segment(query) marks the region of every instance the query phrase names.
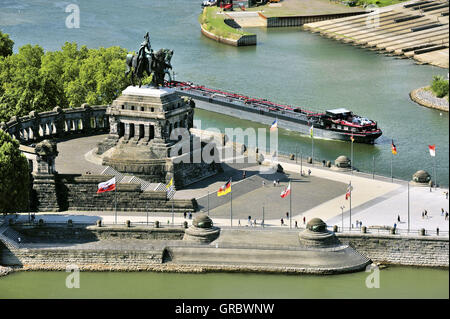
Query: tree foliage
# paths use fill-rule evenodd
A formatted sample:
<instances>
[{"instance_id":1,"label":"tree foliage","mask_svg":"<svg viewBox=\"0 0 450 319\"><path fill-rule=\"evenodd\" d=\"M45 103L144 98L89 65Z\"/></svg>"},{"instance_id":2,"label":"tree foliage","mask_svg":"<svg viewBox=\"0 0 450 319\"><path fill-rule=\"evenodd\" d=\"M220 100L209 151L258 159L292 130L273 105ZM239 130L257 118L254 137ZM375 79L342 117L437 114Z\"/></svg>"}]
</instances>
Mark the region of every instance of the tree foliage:
<instances>
[{"instance_id":1,"label":"tree foliage","mask_svg":"<svg viewBox=\"0 0 450 319\"><path fill-rule=\"evenodd\" d=\"M13 52L13 48L14 42L9 38L8 34L5 34L0 31L0 57L6 57L12 54Z\"/></svg>"},{"instance_id":2,"label":"tree foliage","mask_svg":"<svg viewBox=\"0 0 450 319\"><path fill-rule=\"evenodd\" d=\"M432 80L431 88L433 92L437 97L442 98L448 95L449 93L449 81L444 79L442 76L438 75L433 77L433 82Z\"/></svg>"},{"instance_id":3,"label":"tree foliage","mask_svg":"<svg viewBox=\"0 0 450 319\"><path fill-rule=\"evenodd\" d=\"M10 135L0 129L0 213L13 213L27 210L29 199L29 171L27 159L25 157L19 150L19 144L16 140L12 139Z\"/></svg>"},{"instance_id":4,"label":"tree foliage","mask_svg":"<svg viewBox=\"0 0 450 319\"><path fill-rule=\"evenodd\" d=\"M89 49L85 46L78 48L78 44L66 42L61 50L44 52L43 47L27 45L20 48L18 53L0 59L0 121L8 121L11 116L23 116L34 110L38 112L50 110L56 106L67 107L78 107L84 103L95 105L103 105L111 103L127 85L127 80L125 76L125 59L127 52L124 48L116 47Z\"/></svg>"}]
</instances>

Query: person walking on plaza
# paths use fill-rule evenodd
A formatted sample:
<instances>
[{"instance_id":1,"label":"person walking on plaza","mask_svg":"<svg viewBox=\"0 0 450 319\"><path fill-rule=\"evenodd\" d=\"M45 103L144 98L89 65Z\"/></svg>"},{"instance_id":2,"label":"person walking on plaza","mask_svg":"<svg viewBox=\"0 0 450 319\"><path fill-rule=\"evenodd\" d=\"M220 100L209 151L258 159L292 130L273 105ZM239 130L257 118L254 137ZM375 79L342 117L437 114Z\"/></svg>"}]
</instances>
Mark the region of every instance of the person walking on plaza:
<instances>
[{"instance_id":1,"label":"person walking on plaza","mask_svg":"<svg viewBox=\"0 0 450 319\"><path fill-rule=\"evenodd\" d=\"M303 220L303 224L307 223L306 222L306 217L304 215Z\"/></svg>"},{"instance_id":2,"label":"person walking on plaza","mask_svg":"<svg viewBox=\"0 0 450 319\"><path fill-rule=\"evenodd\" d=\"M449 214L447 210L445 213L445 220L448 220Z\"/></svg>"},{"instance_id":3,"label":"person walking on plaza","mask_svg":"<svg viewBox=\"0 0 450 319\"><path fill-rule=\"evenodd\" d=\"M184 213L184 219L186 219L187 215L186 210Z\"/></svg>"},{"instance_id":4,"label":"person walking on plaza","mask_svg":"<svg viewBox=\"0 0 450 319\"><path fill-rule=\"evenodd\" d=\"M295 221L295 228L298 228L298 224L296 220Z\"/></svg>"},{"instance_id":5,"label":"person walking on plaza","mask_svg":"<svg viewBox=\"0 0 450 319\"><path fill-rule=\"evenodd\" d=\"M246 177L246 172L244 169L243 174L243 179L247 178Z\"/></svg>"},{"instance_id":6,"label":"person walking on plaza","mask_svg":"<svg viewBox=\"0 0 450 319\"><path fill-rule=\"evenodd\" d=\"M280 221L281 222L281 226L285 225L284 224L284 221L282 217Z\"/></svg>"},{"instance_id":7,"label":"person walking on plaza","mask_svg":"<svg viewBox=\"0 0 450 319\"><path fill-rule=\"evenodd\" d=\"M439 236L439 227L437 227L436 231L436 235Z\"/></svg>"},{"instance_id":8,"label":"person walking on plaza","mask_svg":"<svg viewBox=\"0 0 450 319\"><path fill-rule=\"evenodd\" d=\"M257 225L257 221L255 217L253 224L256 228Z\"/></svg>"},{"instance_id":9,"label":"person walking on plaza","mask_svg":"<svg viewBox=\"0 0 450 319\"><path fill-rule=\"evenodd\" d=\"M397 220L400 224L400 215L398 215Z\"/></svg>"},{"instance_id":10,"label":"person walking on plaza","mask_svg":"<svg viewBox=\"0 0 450 319\"><path fill-rule=\"evenodd\" d=\"M424 219L424 211L422 211L422 219Z\"/></svg>"},{"instance_id":11,"label":"person walking on plaza","mask_svg":"<svg viewBox=\"0 0 450 319\"><path fill-rule=\"evenodd\" d=\"M273 185L275 188L276 184L276 180L273 181Z\"/></svg>"},{"instance_id":12,"label":"person walking on plaza","mask_svg":"<svg viewBox=\"0 0 450 319\"><path fill-rule=\"evenodd\" d=\"M262 184L263 189L265 186L265 181L263 179Z\"/></svg>"},{"instance_id":13,"label":"person walking on plaza","mask_svg":"<svg viewBox=\"0 0 450 319\"><path fill-rule=\"evenodd\" d=\"M312 175L311 174L311 170L309 168L308 170L308 176Z\"/></svg>"},{"instance_id":14,"label":"person walking on plaza","mask_svg":"<svg viewBox=\"0 0 450 319\"><path fill-rule=\"evenodd\" d=\"M424 214L427 219L428 219L427 211L426 209Z\"/></svg>"},{"instance_id":15,"label":"person walking on plaza","mask_svg":"<svg viewBox=\"0 0 450 319\"><path fill-rule=\"evenodd\" d=\"M286 212L286 219L289 219L289 212Z\"/></svg>"},{"instance_id":16,"label":"person walking on plaza","mask_svg":"<svg viewBox=\"0 0 450 319\"><path fill-rule=\"evenodd\" d=\"M240 219L238 221L238 226L241 226Z\"/></svg>"}]
</instances>

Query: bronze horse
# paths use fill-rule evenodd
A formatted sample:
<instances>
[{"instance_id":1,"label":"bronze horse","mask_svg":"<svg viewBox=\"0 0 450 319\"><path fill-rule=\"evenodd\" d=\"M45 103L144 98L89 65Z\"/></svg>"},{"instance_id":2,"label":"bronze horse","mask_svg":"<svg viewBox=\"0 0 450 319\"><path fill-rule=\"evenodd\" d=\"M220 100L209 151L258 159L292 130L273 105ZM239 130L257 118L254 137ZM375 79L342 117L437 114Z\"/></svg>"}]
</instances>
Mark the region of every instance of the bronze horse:
<instances>
[{"instance_id":1,"label":"bronze horse","mask_svg":"<svg viewBox=\"0 0 450 319\"><path fill-rule=\"evenodd\" d=\"M126 61L127 69L125 73L126 77L131 71L131 84L135 86L135 78L138 78L139 87L141 87L143 78L145 72L147 76L152 75L152 79L151 84L157 88L160 86L164 86L164 79L167 74L168 76L168 81L172 81L169 70L173 68L170 63L173 54L173 50L161 49L154 53L150 46L148 31L144 38L145 39L136 55L134 54L127 54Z\"/></svg>"}]
</instances>

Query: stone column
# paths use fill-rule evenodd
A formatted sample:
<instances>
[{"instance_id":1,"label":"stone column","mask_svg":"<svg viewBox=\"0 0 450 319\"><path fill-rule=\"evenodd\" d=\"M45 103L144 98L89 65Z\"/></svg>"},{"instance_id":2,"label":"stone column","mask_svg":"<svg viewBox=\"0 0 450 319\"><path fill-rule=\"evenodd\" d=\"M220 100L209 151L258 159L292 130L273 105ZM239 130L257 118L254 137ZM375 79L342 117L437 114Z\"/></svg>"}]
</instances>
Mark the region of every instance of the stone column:
<instances>
[{"instance_id":1,"label":"stone column","mask_svg":"<svg viewBox=\"0 0 450 319\"><path fill-rule=\"evenodd\" d=\"M144 127L144 141L146 141L146 142L150 141L150 124L145 124Z\"/></svg>"},{"instance_id":2,"label":"stone column","mask_svg":"<svg viewBox=\"0 0 450 319\"><path fill-rule=\"evenodd\" d=\"M135 140L139 140L140 134L140 124L135 124L134 127L134 138Z\"/></svg>"},{"instance_id":3,"label":"stone column","mask_svg":"<svg viewBox=\"0 0 450 319\"><path fill-rule=\"evenodd\" d=\"M65 134L64 130L65 128L65 115L61 108L58 106L56 106L53 110L56 114L55 113L54 123L56 130L55 134L53 134L57 137L63 137Z\"/></svg>"},{"instance_id":4,"label":"stone column","mask_svg":"<svg viewBox=\"0 0 450 319\"><path fill-rule=\"evenodd\" d=\"M124 139L127 140L130 138L130 124L128 123L124 123L125 130L124 135Z\"/></svg>"}]
</instances>

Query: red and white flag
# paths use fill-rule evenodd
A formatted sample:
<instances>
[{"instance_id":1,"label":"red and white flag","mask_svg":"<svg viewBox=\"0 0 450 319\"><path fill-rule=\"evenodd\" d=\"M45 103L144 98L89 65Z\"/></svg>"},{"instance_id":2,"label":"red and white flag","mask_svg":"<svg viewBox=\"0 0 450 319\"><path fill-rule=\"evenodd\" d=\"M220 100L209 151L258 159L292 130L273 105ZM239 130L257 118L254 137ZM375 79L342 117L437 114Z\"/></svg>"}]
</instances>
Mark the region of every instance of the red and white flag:
<instances>
[{"instance_id":1,"label":"red and white flag","mask_svg":"<svg viewBox=\"0 0 450 319\"><path fill-rule=\"evenodd\" d=\"M287 188L284 188L286 189L282 192L281 192L280 196L282 197L280 198L284 198L286 197L290 194L291 190L291 186L290 181Z\"/></svg>"},{"instance_id":2,"label":"red and white flag","mask_svg":"<svg viewBox=\"0 0 450 319\"><path fill-rule=\"evenodd\" d=\"M348 199L351 195L351 191L353 190L353 186L350 184L349 183L345 197L346 200L348 200Z\"/></svg>"},{"instance_id":3,"label":"red and white flag","mask_svg":"<svg viewBox=\"0 0 450 319\"><path fill-rule=\"evenodd\" d=\"M109 180L98 184L98 187L97 194L109 191L112 191L116 189L116 184L115 177L113 177L113 178Z\"/></svg>"},{"instance_id":4,"label":"red and white flag","mask_svg":"<svg viewBox=\"0 0 450 319\"><path fill-rule=\"evenodd\" d=\"M435 157L435 154L436 148L435 144L431 145L428 145L430 154L431 156Z\"/></svg>"}]
</instances>

